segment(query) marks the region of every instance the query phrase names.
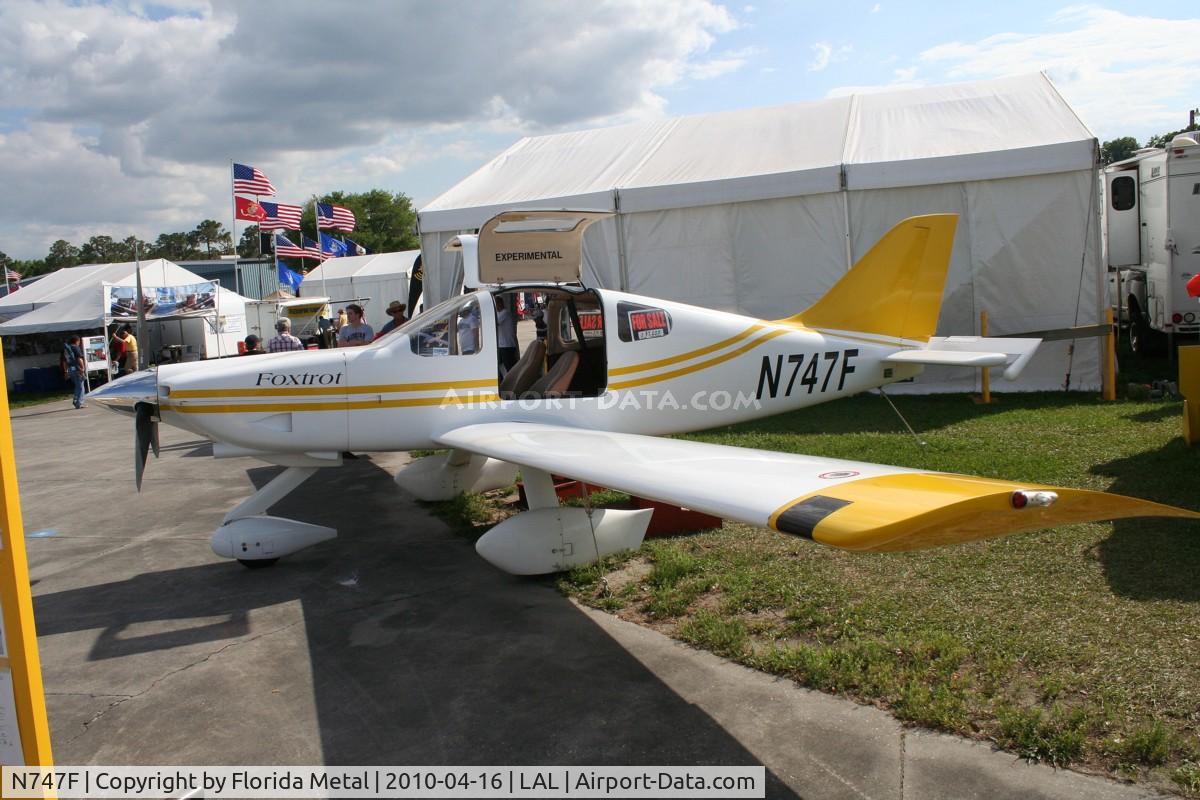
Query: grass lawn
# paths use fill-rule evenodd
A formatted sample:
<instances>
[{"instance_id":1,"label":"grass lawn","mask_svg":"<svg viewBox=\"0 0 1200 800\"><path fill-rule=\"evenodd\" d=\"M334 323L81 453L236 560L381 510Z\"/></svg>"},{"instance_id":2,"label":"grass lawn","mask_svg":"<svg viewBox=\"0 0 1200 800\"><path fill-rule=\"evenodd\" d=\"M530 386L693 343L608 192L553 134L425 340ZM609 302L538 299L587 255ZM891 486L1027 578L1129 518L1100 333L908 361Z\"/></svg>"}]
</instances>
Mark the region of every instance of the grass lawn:
<instances>
[{"instance_id":1,"label":"grass lawn","mask_svg":"<svg viewBox=\"0 0 1200 800\"><path fill-rule=\"evenodd\" d=\"M736 522L710 532L648 542L639 550L557 578L561 590L582 601L745 664L832 693L888 708L902 720L989 741L1027 758L1104 772L1200 797L1200 524L1179 520L1140 519L1081 525L922 552L854 555ZM1179 401L1103 403L1086 395L1002 395L993 406L979 406L963 395L893 398L925 444L916 442L881 397L867 394L795 413L689 436L696 440L1102 490L1200 509L1200 449L1183 445ZM441 505L440 512L476 533L511 511L476 495Z\"/></svg>"}]
</instances>

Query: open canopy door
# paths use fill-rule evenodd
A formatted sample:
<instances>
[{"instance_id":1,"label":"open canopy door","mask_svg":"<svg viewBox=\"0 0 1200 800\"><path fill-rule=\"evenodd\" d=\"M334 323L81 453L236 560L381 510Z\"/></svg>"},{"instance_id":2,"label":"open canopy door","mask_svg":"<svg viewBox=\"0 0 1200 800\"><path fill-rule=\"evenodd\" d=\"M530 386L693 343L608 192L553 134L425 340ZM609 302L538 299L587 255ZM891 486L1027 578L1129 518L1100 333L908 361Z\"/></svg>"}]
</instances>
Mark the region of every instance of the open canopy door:
<instances>
[{"instance_id":1,"label":"open canopy door","mask_svg":"<svg viewBox=\"0 0 1200 800\"><path fill-rule=\"evenodd\" d=\"M446 246L446 250L463 250L465 285L474 288L522 282L551 283L581 283L583 259L582 243L584 232L594 222L612 215L607 211L538 210L505 211L488 220L477 235L462 235L454 237Z\"/></svg>"}]
</instances>

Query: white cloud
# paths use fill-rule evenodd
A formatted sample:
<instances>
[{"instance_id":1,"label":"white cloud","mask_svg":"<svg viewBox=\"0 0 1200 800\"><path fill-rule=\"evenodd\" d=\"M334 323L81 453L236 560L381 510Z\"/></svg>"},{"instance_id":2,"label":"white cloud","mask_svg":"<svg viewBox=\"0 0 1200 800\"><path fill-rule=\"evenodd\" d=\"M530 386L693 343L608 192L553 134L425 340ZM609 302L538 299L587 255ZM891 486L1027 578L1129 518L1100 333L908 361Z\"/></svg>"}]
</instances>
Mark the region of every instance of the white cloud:
<instances>
[{"instance_id":1,"label":"white cloud","mask_svg":"<svg viewBox=\"0 0 1200 800\"><path fill-rule=\"evenodd\" d=\"M734 51L729 51L718 55L711 59L693 63L688 70L688 77L697 80L708 80L741 69L753 57L762 52L757 48L750 47Z\"/></svg>"},{"instance_id":2,"label":"white cloud","mask_svg":"<svg viewBox=\"0 0 1200 800\"><path fill-rule=\"evenodd\" d=\"M812 49L814 53L814 58L807 67L810 72L822 71L828 66L832 53L832 46L825 42L818 42L812 45Z\"/></svg>"},{"instance_id":3,"label":"white cloud","mask_svg":"<svg viewBox=\"0 0 1200 800\"><path fill-rule=\"evenodd\" d=\"M963 80L1005 76L1044 70L1086 124L1102 139L1131 134L1142 140L1153 134L1183 127L1187 122L1186 111L1195 104L1200 75L1200 19L1171 19L1137 16L1091 6L1073 6L1056 13L1049 21L1053 31L1038 34L1002 33L974 42L951 42L928 49L919 55L922 66L942 69L948 80Z\"/></svg>"},{"instance_id":4,"label":"white cloud","mask_svg":"<svg viewBox=\"0 0 1200 800\"><path fill-rule=\"evenodd\" d=\"M836 47L828 42L816 42L812 46L814 56L807 68L809 72L819 72L824 70L832 63L844 61L852 51L852 46L844 45Z\"/></svg>"},{"instance_id":5,"label":"white cloud","mask_svg":"<svg viewBox=\"0 0 1200 800\"><path fill-rule=\"evenodd\" d=\"M882 7L880 3L875 3L871 9L870 13L875 14L881 11Z\"/></svg>"},{"instance_id":6,"label":"white cloud","mask_svg":"<svg viewBox=\"0 0 1200 800\"><path fill-rule=\"evenodd\" d=\"M339 5L189 0L104 5L8 0L0 5L0 162L6 190L0 196L1 248L14 257L37 257L65 230L77 238L129 230L144 235L190 227L203 218L228 216L228 158L259 166L288 196L355 186L410 191L405 178L429 159L462 160L464 172L495 149L497 138L657 116L665 112L662 91L685 80L707 80L744 67L754 51L713 52L719 36L738 27L733 15L714 0L617 0L589 5L537 0L515 3L475 3L466 15L460 5L375 0Z\"/></svg>"}]
</instances>

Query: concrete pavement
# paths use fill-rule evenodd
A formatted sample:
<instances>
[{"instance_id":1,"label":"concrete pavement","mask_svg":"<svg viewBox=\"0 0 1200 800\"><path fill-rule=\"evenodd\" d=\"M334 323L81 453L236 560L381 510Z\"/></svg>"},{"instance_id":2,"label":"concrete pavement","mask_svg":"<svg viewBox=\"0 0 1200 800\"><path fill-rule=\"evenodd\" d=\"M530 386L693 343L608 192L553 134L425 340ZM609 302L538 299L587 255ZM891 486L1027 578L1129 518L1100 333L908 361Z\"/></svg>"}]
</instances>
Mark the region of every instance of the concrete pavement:
<instances>
[{"instance_id":1,"label":"concrete pavement","mask_svg":"<svg viewBox=\"0 0 1200 800\"><path fill-rule=\"evenodd\" d=\"M1157 796L1143 789L1026 763L978 744L902 727L884 712L812 692L721 660L605 614L578 608L544 582L505 576L478 558L469 544L396 489L390 475L407 460L404 454L371 454L318 474L271 511L279 515L340 528L340 537L255 572L212 555L207 540L225 512L279 471L248 459L213 460L210 445L174 428L162 427L163 457L149 463L142 495L132 489L132 422L91 406L79 412L62 402L14 412L13 424L41 650L56 760L62 764L523 764L766 765L769 798L1140 798Z\"/></svg>"}]
</instances>

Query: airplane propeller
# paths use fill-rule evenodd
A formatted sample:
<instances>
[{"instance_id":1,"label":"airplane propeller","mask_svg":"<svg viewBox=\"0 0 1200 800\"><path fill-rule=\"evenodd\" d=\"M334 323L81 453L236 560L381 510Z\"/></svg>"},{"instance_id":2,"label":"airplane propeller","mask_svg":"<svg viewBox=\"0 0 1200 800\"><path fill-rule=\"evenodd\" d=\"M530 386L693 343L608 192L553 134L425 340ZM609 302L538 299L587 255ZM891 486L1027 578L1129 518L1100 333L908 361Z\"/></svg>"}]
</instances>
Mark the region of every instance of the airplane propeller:
<instances>
[{"instance_id":1,"label":"airplane propeller","mask_svg":"<svg viewBox=\"0 0 1200 800\"><path fill-rule=\"evenodd\" d=\"M148 452L152 449L156 458L160 455L158 423L153 420L153 407L147 403L138 403L135 408L135 448L134 459L136 488L140 491Z\"/></svg>"}]
</instances>

